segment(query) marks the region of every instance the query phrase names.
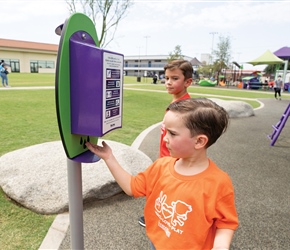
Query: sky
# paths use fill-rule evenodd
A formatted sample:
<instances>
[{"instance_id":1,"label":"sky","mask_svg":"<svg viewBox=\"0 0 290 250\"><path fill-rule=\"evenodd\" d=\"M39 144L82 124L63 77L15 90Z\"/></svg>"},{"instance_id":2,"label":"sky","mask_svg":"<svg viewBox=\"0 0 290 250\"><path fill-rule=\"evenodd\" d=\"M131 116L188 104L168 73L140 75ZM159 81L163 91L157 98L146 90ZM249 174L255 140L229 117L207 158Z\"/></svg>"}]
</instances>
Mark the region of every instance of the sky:
<instances>
[{"instance_id":1,"label":"sky","mask_svg":"<svg viewBox=\"0 0 290 250\"><path fill-rule=\"evenodd\" d=\"M231 60L243 64L245 69L260 69L266 66L253 66L245 63L260 56L267 50L274 52L285 46L290 47L290 0L249 0L208 1L158 0L153 1L147 0L140 1L135 0L124 18L120 22L114 40L108 45L106 49L126 55L167 55L173 51L177 45L181 46L182 54L191 57L196 57L199 61L202 54L216 50L220 37L229 37L231 44ZM65 0L0 0L1 25L0 38L55 44L59 44L60 36L55 34L55 28L70 17L68 6Z\"/></svg>"}]
</instances>

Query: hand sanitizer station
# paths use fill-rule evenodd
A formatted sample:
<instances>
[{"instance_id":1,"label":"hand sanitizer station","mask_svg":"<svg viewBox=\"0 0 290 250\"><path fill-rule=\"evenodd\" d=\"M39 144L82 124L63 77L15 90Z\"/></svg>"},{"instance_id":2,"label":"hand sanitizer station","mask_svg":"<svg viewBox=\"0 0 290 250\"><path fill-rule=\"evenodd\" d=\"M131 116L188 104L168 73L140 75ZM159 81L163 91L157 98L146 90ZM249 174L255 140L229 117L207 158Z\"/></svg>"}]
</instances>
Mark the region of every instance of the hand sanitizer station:
<instances>
[{"instance_id":1,"label":"hand sanitizer station","mask_svg":"<svg viewBox=\"0 0 290 250\"><path fill-rule=\"evenodd\" d=\"M56 72L55 87L56 110L59 129L62 142L67 158L69 205L70 226L71 234L71 243L72 249L84 249L83 228L83 211L82 180L81 163L93 163L100 159L92 153L86 148L85 143L89 141L93 143L97 143L99 137L115 129L122 127L123 80L123 64L124 58L122 54L100 49L95 27L91 20L83 14L76 13L66 20L64 24L56 28L56 33L61 36L58 52Z\"/></svg>"}]
</instances>

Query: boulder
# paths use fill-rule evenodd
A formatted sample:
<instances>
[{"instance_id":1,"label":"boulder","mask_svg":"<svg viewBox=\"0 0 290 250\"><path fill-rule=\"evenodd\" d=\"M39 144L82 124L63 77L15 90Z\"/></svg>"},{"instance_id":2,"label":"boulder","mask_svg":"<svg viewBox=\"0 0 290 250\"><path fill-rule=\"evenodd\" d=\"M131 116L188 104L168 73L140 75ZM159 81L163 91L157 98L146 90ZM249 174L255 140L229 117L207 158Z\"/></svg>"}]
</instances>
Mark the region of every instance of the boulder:
<instances>
[{"instance_id":1,"label":"boulder","mask_svg":"<svg viewBox=\"0 0 290 250\"><path fill-rule=\"evenodd\" d=\"M68 210L68 192L67 169L67 159L61 141L55 141L35 145L10 152L0 157L0 185L7 196L14 200L25 207L35 212L43 214L57 214ZM82 163L82 175L83 197L84 203L93 199L104 199L114 195L122 191L114 179L103 160L93 163ZM130 173L134 175L141 171L144 171L153 161L142 152L131 147L117 142L105 140L112 149L120 164Z\"/></svg>"},{"instance_id":2,"label":"boulder","mask_svg":"<svg viewBox=\"0 0 290 250\"><path fill-rule=\"evenodd\" d=\"M213 101L226 110L229 115L230 118L237 118L254 116L254 112L253 107L249 104L245 102L241 101L225 100L213 98L209 98Z\"/></svg>"}]
</instances>

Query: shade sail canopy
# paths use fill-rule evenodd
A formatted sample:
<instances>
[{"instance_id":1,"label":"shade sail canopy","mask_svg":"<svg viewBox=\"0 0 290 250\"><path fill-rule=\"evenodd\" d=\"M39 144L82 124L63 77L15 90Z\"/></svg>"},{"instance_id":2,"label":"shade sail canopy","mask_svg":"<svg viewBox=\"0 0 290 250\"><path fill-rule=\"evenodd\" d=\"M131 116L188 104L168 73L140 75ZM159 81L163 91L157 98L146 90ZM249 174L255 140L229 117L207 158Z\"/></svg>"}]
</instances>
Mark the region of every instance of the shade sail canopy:
<instances>
[{"instance_id":1,"label":"shade sail canopy","mask_svg":"<svg viewBox=\"0 0 290 250\"><path fill-rule=\"evenodd\" d=\"M261 65L268 64L266 65L275 64L283 64L284 62L283 60L279 58L270 51L268 50L259 57L251 61L248 62L246 62L255 66L256 65Z\"/></svg>"},{"instance_id":2,"label":"shade sail canopy","mask_svg":"<svg viewBox=\"0 0 290 250\"><path fill-rule=\"evenodd\" d=\"M280 58L285 60L289 60L290 58L290 47L283 47L278 50L274 52L274 56L275 55Z\"/></svg>"}]
</instances>

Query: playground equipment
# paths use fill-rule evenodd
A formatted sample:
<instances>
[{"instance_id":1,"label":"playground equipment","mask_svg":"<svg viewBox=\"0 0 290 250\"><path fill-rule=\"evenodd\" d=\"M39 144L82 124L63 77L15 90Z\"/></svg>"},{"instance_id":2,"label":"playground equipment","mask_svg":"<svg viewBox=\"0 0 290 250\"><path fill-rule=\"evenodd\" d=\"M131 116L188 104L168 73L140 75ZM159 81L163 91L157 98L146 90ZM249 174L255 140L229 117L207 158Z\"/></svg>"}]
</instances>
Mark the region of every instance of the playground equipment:
<instances>
[{"instance_id":1,"label":"playground equipment","mask_svg":"<svg viewBox=\"0 0 290 250\"><path fill-rule=\"evenodd\" d=\"M262 84L256 76L250 76L242 78L243 84L243 88L246 89L258 89L263 86L262 85Z\"/></svg>"},{"instance_id":2,"label":"playground equipment","mask_svg":"<svg viewBox=\"0 0 290 250\"><path fill-rule=\"evenodd\" d=\"M220 80L219 83L220 86L226 86L226 83L222 80Z\"/></svg>"},{"instance_id":3,"label":"playground equipment","mask_svg":"<svg viewBox=\"0 0 290 250\"><path fill-rule=\"evenodd\" d=\"M290 116L290 103L287 107L280 120L276 125L272 125L273 130L272 135L268 135L268 138L272 140L271 141L270 145L273 146L274 146L275 143L279 136L287 121L289 116Z\"/></svg>"},{"instance_id":4,"label":"playground equipment","mask_svg":"<svg viewBox=\"0 0 290 250\"><path fill-rule=\"evenodd\" d=\"M201 80L197 83L201 86L207 86L212 87L216 86L216 82L217 81L213 82L209 80Z\"/></svg>"},{"instance_id":5,"label":"playground equipment","mask_svg":"<svg viewBox=\"0 0 290 250\"><path fill-rule=\"evenodd\" d=\"M218 79L219 77L219 86L223 86L222 87L226 86L225 76L223 75L219 75Z\"/></svg>"},{"instance_id":6,"label":"playground equipment","mask_svg":"<svg viewBox=\"0 0 290 250\"><path fill-rule=\"evenodd\" d=\"M241 82L237 84L237 88L243 88L243 82Z\"/></svg>"},{"instance_id":7,"label":"playground equipment","mask_svg":"<svg viewBox=\"0 0 290 250\"><path fill-rule=\"evenodd\" d=\"M55 87L56 110L59 129L62 142L67 158L69 205L70 226L71 234L71 249L84 249L83 234L83 208L82 185L81 162L89 163L95 162L100 159L86 148L86 142L90 142L97 143L99 137L115 129L122 127L123 71L123 63L124 59L123 55L98 48L99 44L94 24L88 17L79 13L75 13L63 24L56 28L55 33L61 36L58 52L56 72Z\"/></svg>"}]
</instances>

